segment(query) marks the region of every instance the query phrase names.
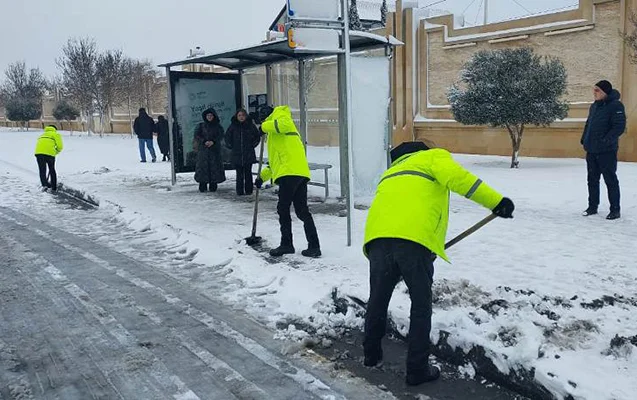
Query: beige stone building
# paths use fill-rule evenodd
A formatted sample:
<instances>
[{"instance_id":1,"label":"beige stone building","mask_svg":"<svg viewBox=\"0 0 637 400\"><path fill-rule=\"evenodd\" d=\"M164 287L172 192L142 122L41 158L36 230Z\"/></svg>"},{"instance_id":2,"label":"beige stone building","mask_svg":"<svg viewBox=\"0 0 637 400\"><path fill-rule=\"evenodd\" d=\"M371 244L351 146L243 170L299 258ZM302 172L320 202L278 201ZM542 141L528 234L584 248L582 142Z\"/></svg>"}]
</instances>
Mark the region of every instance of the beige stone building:
<instances>
[{"instance_id":1,"label":"beige stone building","mask_svg":"<svg viewBox=\"0 0 637 400\"><path fill-rule=\"evenodd\" d=\"M532 46L539 54L559 57L568 69L568 100L570 107L569 117L546 128L527 128L522 145L522 155L549 157L583 157L580 140L592 97L592 86L601 79L610 80L621 93L627 112L628 128L621 140L620 159L627 161L637 161L637 92L637 66L631 65L619 31L631 31L628 16L631 8L637 10L637 0L579 0L579 6L573 10L469 28L456 28L451 15L423 18L418 17L419 10L402 6L401 0L397 4L398 11L389 18L387 31L407 44L398 50L394 61L393 110L395 121L394 142L416 139L428 139L454 152L482 154L511 155L510 137L503 130L484 127L464 126L453 120L446 97L447 90L457 79L462 66L476 51L517 46Z\"/></svg>"}]
</instances>

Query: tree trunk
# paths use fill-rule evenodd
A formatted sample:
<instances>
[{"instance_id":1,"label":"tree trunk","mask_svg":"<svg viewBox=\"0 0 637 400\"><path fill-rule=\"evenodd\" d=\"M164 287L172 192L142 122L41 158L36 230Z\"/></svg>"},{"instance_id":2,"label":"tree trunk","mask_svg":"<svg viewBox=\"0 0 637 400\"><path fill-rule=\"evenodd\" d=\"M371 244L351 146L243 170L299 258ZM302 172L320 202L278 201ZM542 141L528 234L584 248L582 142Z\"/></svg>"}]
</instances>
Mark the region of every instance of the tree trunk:
<instances>
[{"instance_id":1,"label":"tree trunk","mask_svg":"<svg viewBox=\"0 0 637 400\"><path fill-rule=\"evenodd\" d=\"M130 130L131 134L131 138L133 138L134 133L133 126L133 120L131 108L131 101L130 90L127 98L128 110L129 118Z\"/></svg>"},{"instance_id":2,"label":"tree trunk","mask_svg":"<svg viewBox=\"0 0 637 400\"><path fill-rule=\"evenodd\" d=\"M512 149L511 168L519 168L519 155L524 129L524 125L516 125L512 126L507 124L507 128L509 132L512 144Z\"/></svg>"}]
</instances>

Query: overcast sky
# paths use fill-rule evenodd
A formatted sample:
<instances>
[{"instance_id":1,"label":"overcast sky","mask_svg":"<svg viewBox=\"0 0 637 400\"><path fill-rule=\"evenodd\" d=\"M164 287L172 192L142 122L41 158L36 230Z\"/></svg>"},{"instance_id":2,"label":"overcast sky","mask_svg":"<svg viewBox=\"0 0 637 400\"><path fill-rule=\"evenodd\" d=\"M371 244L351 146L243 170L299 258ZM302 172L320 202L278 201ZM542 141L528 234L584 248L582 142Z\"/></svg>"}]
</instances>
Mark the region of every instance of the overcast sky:
<instances>
[{"instance_id":1,"label":"overcast sky","mask_svg":"<svg viewBox=\"0 0 637 400\"><path fill-rule=\"evenodd\" d=\"M120 49L130 56L150 59L156 64L185 57L190 49L198 45L208 52L215 52L257 43L265 38L265 31L285 2L284 0L45 0L0 0L0 13L3 17L0 23L0 80L4 77L2 72L10 62L24 60L29 67L39 66L49 77L57 73L55 61L69 37L93 37L101 49ZM522 16L535 12L578 4L576 0L489 0L490 21ZM431 7L451 11L459 14L466 10L465 18L469 24L482 20L483 0L447 0ZM421 5L435 4L438 0L420 0Z\"/></svg>"}]
</instances>

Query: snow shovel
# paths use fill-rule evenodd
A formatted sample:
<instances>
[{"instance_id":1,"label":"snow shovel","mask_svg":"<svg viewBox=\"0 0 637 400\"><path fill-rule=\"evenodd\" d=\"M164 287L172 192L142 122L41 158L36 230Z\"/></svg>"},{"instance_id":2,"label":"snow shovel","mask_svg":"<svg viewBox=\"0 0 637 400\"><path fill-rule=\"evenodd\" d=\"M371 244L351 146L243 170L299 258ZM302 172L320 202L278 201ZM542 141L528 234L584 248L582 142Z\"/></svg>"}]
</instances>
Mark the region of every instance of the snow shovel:
<instances>
[{"instance_id":1,"label":"snow shovel","mask_svg":"<svg viewBox=\"0 0 637 400\"><path fill-rule=\"evenodd\" d=\"M492 213L476 224L460 234L445 244L445 250L453 246L459 242L463 240L483 227L493 220L497 218L497 215ZM355 296L347 295L348 298L361 307L365 309L367 308L367 303L361 299Z\"/></svg>"},{"instance_id":2,"label":"snow shovel","mask_svg":"<svg viewBox=\"0 0 637 400\"><path fill-rule=\"evenodd\" d=\"M451 247L459 242L463 240L492 221L497 218L497 215L492 213L476 224L446 243L445 250Z\"/></svg>"},{"instance_id":3,"label":"snow shovel","mask_svg":"<svg viewBox=\"0 0 637 400\"><path fill-rule=\"evenodd\" d=\"M255 194L255 201L253 219L252 229L251 236L245 239L247 244L248 245L253 247L261 244L262 240L261 236L256 236L258 214L259 196L260 190L257 186ZM265 141L265 136L262 136L260 146L260 152L257 176L259 179L262 170L263 162L264 145Z\"/></svg>"}]
</instances>

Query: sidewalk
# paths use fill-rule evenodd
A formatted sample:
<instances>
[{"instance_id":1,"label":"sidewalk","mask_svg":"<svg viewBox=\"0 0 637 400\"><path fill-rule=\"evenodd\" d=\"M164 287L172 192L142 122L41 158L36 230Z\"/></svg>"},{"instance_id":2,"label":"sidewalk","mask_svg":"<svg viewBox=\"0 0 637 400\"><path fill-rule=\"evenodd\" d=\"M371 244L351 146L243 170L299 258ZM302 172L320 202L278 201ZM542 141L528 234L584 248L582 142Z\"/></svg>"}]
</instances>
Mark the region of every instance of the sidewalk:
<instances>
[{"instance_id":1,"label":"sidewalk","mask_svg":"<svg viewBox=\"0 0 637 400\"><path fill-rule=\"evenodd\" d=\"M437 262L432 340L444 337L437 348L459 349L466 362L481 351L500 375L520 378L522 370L535 371L535 382L560 398L568 394L583 399L632 399L637 391L637 347L611 339L617 335L628 338L637 335L637 264L634 247L637 242L637 187L629 184L637 175L636 164L620 164L623 208L621 221L607 222L602 216L586 219L578 215L586 206L585 166L582 160L523 159L520 171L507 169L506 157L457 156L458 160L495 188L515 200L517 208L514 221L497 220L449 252L453 265ZM288 324L310 327L319 336L337 335L347 328L361 328L362 321L353 306L344 311L336 307L334 299L352 295L366 300L368 292L368 265L360 249L366 211L355 211L354 247L345 248L345 218L340 218L337 202L312 202L324 254L321 260L304 260L299 254L274 265L240 240L251 233L252 200L235 198L231 172L227 183L221 185L218 193L199 194L191 175L180 175L177 187L170 186L169 163L139 164L136 142L126 137L65 136L65 150L58 159L59 181L96 197L102 207L111 207L114 215L140 231L154 231L158 239L168 238L194 262L214 266L224 265L226 277L235 283L222 294L225 299L245 306L250 313L274 326L289 328L280 334L297 338L306 335ZM20 174L37 185L36 166L32 151L38 132L0 132L0 173ZM488 211L456 195L452 196L449 239L484 217ZM278 240L276 197L267 190L260 211L258 233L275 246ZM399 333L404 334L408 331L409 299L401 282L389 307ZM207 290L219 275L202 273L193 283L198 289ZM294 220L297 253L305 246L301 224ZM313 188L319 197L322 189Z\"/></svg>"}]
</instances>

